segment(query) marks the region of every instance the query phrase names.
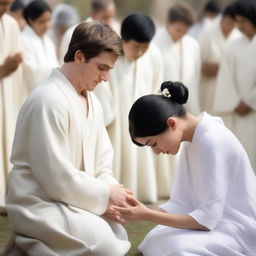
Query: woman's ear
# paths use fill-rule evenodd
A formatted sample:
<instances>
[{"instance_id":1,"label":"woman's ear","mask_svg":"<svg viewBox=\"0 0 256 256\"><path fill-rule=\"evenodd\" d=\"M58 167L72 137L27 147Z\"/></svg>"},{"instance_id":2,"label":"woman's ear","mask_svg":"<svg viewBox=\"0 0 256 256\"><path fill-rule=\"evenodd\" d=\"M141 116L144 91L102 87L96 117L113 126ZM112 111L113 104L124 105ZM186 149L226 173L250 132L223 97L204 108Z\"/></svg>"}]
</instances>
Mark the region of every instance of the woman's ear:
<instances>
[{"instance_id":1,"label":"woman's ear","mask_svg":"<svg viewBox=\"0 0 256 256\"><path fill-rule=\"evenodd\" d=\"M167 121L167 124L169 128L173 131L175 131L177 127L177 120L175 118L171 117L169 117Z\"/></svg>"}]
</instances>

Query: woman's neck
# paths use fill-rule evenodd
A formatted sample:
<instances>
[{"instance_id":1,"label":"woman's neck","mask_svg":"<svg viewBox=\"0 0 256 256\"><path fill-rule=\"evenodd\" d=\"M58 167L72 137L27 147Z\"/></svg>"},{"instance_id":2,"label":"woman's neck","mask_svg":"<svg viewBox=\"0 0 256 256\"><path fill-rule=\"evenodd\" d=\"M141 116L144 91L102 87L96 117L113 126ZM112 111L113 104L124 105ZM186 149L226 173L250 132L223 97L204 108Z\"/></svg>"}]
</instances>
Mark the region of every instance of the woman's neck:
<instances>
[{"instance_id":1,"label":"woman's neck","mask_svg":"<svg viewBox=\"0 0 256 256\"><path fill-rule=\"evenodd\" d=\"M183 132L182 141L187 141L192 142L193 136L198 125L201 119L200 118L193 115L189 113L188 112L184 120L184 128Z\"/></svg>"}]
</instances>

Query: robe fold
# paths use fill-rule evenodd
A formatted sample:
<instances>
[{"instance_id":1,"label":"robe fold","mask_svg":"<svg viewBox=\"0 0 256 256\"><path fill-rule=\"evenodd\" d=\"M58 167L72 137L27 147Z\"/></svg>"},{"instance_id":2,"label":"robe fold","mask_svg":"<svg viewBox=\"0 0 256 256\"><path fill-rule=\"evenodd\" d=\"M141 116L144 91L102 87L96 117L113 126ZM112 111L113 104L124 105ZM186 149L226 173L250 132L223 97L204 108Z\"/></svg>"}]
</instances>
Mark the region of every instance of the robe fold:
<instances>
[{"instance_id":1,"label":"robe fold","mask_svg":"<svg viewBox=\"0 0 256 256\"><path fill-rule=\"evenodd\" d=\"M183 255L228 256L254 256L256 249L255 241L256 233L256 177L253 171L247 154L239 141L232 132L226 128L220 118L213 117L205 113L200 114L201 120L197 127L193 136L192 142L185 142L181 153L176 175L172 189L170 201L160 206L164 210L169 213L176 214L184 214L189 215L193 218L200 224L208 228L211 231L189 230L172 228L167 226L159 225L149 232L139 248L144 256L166 255L170 256Z\"/></svg>"},{"instance_id":2,"label":"robe fold","mask_svg":"<svg viewBox=\"0 0 256 256\"><path fill-rule=\"evenodd\" d=\"M6 77L0 80L0 134L1 132L0 139L0 211L4 211L5 205L5 200L7 177L11 169L10 158L15 126L16 121L19 109L23 101L22 92L22 70L20 65L17 70ZM4 14L0 20L0 65L2 65L7 57L15 54L22 51L21 45L20 32L17 24L15 20L10 16L8 14Z\"/></svg>"},{"instance_id":3,"label":"robe fold","mask_svg":"<svg viewBox=\"0 0 256 256\"><path fill-rule=\"evenodd\" d=\"M199 114L200 110L199 105L199 85L201 69L200 52L199 45L196 40L191 37L187 35L183 36L178 42L174 42L165 27L162 27L156 34L153 41L158 47L163 56L164 70L164 80L177 81L184 83L189 91L189 96L188 101L185 105L185 108L190 112L194 114Z\"/></svg>"},{"instance_id":4,"label":"robe fold","mask_svg":"<svg viewBox=\"0 0 256 256\"><path fill-rule=\"evenodd\" d=\"M24 51L24 60L23 64L24 80L24 89L26 89L26 96L32 91L41 83L45 81L50 75L53 69L59 66L56 55L56 51L52 41L48 35L45 35L41 37L37 35L33 29L29 26L26 26L24 30L22 31L21 35Z\"/></svg>"},{"instance_id":5,"label":"robe fold","mask_svg":"<svg viewBox=\"0 0 256 256\"><path fill-rule=\"evenodd\" d=\"M255 46L256 36L251 40L244 36L243 36L230 44L223 59L222 59L219 72L217 79L216 87L213 106L215 113L222 117L226 125L234 132L245 148L248 154L254 170L256 173L256 135L255 130L256 118L255 103L256 99L255 94L255 88L256 84L254 80L256 71L254 63L252 59L256 52ZM238 115L235 111L235 109L241 101L242 101L252 108L251 112L244 116Z\"/></svg>"},{"instance_id":6,"label":"robe fold","mask_svg":"<svg viewBox=\"0 0 256 256\"><path fill-rule=\"evenodd\" d=\"M76 255L104 255L114 256L125 255L130 246L124 228L120 225L100 217L105 211L108 205L109 195L109 187L117 183L112 174L112 147L104 125L101 106L94 94L89 92L87 96L88 102L88 113L86 117L82 101L78 94L70 83L58 70L54 70L49 80L32 92L21 109L18 119L12 154L13 169L10 174L8 184L9 188L7 196L7 209L12 228L16 234L15 243L29 255L65 255L69 256Z\"/></svg>"}]
</instances>

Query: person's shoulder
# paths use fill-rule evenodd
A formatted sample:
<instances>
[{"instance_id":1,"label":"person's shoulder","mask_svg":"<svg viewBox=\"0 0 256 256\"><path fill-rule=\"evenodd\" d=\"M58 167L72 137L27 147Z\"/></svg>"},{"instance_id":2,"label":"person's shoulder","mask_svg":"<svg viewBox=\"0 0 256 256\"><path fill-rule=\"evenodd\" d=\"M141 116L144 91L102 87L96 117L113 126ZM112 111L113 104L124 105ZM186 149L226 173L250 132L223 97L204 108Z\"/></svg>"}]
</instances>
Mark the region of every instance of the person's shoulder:
<instances>
[{"instance_id":1,"label":"person's shoulder","mask_svg":"<svg viewBox=\"0 0 256 256\"><path fill-rule=\"evenodd\" d=\"M198 41L191 36L187 34L183 36L182 41L188 45L190 45L194 47L199 47L199 45Z\"/></svg>"},{"instance_id":2,"label":"person's shoulder","mask_svg":"<svg viewBox=\"0 0 256 256\"><path fill-rule=\"evenodd\" d=\"M20 33L20 30L18 25L16 21L13 17L6 13L5 13L2 18L3 22L7 24L10 29L15 30Z\"/></svg>"}]
</instances>

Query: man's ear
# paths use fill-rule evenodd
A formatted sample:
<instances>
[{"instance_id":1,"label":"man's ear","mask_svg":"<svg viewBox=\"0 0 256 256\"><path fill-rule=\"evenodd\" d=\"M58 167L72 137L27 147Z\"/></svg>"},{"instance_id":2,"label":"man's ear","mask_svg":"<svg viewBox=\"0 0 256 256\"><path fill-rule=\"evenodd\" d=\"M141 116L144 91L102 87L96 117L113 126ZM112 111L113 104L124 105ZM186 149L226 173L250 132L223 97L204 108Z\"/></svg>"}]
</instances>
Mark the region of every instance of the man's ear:
<instances>
[{"instance_id":1,"label":"man's ear","mask_svg":"<svg viewBox=\"0 0 256 256\"><path fill-rule=\"evenodd\" d=\"M177 127L177 120L175 118L171 117L170 116L167 120L167 124L170 130L171 129L173 131L175 131Z\"/></svg>"},{"instance_id":2,"label":"man's ear","mask_svg":"<svg viewBox=\"0 0 256 256\"><path fill-rule=\"evenodd\" d=\"M85 61L85 57L83 53L82 54L81 50L77 50L75 53L74 59L76 63L84 63Z\"/></svg>"}]
</instances>

